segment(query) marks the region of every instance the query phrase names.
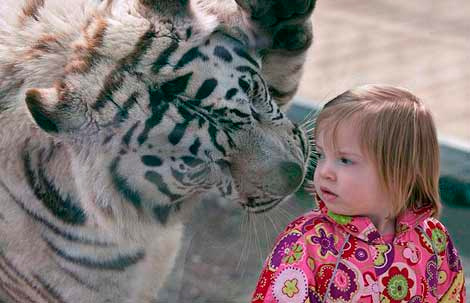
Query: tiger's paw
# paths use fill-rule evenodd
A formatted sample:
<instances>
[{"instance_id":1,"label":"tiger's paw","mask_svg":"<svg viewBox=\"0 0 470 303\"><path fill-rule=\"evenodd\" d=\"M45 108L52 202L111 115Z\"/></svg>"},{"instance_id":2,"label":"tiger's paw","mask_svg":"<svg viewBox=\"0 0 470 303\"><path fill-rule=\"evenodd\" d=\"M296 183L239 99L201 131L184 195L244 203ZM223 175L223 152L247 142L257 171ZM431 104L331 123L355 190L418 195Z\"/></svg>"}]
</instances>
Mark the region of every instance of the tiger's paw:
<instances>
[{"instance_id":1,"label":"tiger's paw","mask_svg":"<svg viewBox=\"0 0 470 303\"><path fill-rule=\"evenodd\" d=\"M306 50L311 44L313 39L312 26L310 18L315 6L316 0L235 0L238 4L247 14L257 31L259 31L258 35L266 37L266 33L270 39L264 42L262 46L273 49L284 49L289 51Z\"/></svg>"}]
</instances>

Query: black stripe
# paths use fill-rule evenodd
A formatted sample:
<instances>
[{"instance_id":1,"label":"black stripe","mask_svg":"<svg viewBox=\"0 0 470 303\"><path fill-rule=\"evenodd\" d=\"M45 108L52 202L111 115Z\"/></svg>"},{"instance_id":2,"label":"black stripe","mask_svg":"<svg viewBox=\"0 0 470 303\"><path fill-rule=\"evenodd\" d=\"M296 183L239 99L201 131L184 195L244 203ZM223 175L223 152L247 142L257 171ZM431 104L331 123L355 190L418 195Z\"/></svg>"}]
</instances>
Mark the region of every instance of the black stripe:
<instances>
[{"instance_id":1,"label":"black stripe","mask_svg":"<svg viewBox=\"0 0 470 303\"><path fill-rule=\"evenodd\" d=\"M250 116L251 115L246 113L239 111L241 110L235 109L230 109L230 113L232 113L241 118L249 118Z\"/></svg>"},{"instance_id":2,"label":"black stripe","mask_svg":"<svg viewBox=\"0 0 470 303\"><path fill-rule=\"evenodd\" d=\"M240 77L238 81L238 83L243 92L247 95L251 94L250 93L250 86L249 82L248 82L242 78Z\"/></svg>"},{"instance_id":3,"label":"black stripe","mask_svg":"<svg viewBox=\"0 0 470 303\"><path fill-rule=\"evenodd\" d=\"M238 93L238 89L236 88L232 88L228 90L225 96L226 101L227 100L231 100L233 97L234 96Z\"/></svg>"},{"instance_id":4,"label":"black stripe","mask_svg":"<svg viewBox=\"0 0 470 303\"><path fill-rule=\"evenodd\" d=\"M140 62L142 58L151 46L156 35L153 24L142 37L140 37L133 50L130 54L118 61L118 65L106 78L104 82L103 88L100 92L96 101L91 107L95 110L100 110L105 106L107 102L113 102L113 93L121 88L123 82L125 77L125 73L131 74L135 72L135 68Z\"/></svg>"},{"instance_id":5,"label":"black stripe","mask_svg":"<svg viewBox=\"0 0 470 303\"><path fill-rule=\"evenodd\" d=\"M215 56L220 58L226 62L231 62L233 59L232 55L230 53L225 47L221 46L216 46L214 50L214 54Z\"/></svg>"},{"instance_id":6,"label":"black stripe","mask_svg":"<svg viewBox=\"0 0 470 303\"><path fill-rule=\"evenodd\" d=\"M174 201L179 199L183 197L182 196L177 194L172 193L165 182L162 176L158 173L154 171L147 171L145 174L145 178L156 186L160 192L164 194L170 198L170 201Z\"/></svg>"},{"instance_id":7,"label":"black stripe","mask_svg":"<svg viewBox=\"0 0 470 303\"><path fill-rule=\"evenodd\" d=\"M200 147L201 145L200 139L198 138L196 138L193 143L190 147L189 150L193 155L197 155Z\"/></svg>"},{"instance_id":8,"label":"black stripe","mask_svg":"<svg viewBox=\"0 0 470 303\"><path fill-rule=\"evenodd\" d=\"M164 99L167 101L171 101L175 98L174 97L179 95L184 94L188 85L190 79L192 78L193 72L191 72L184 75L175 78L166 82L161 85L161 91L163 94Z\"/></svg>"},{"instance_id":9,"label":"black stripe","mask_svg":"<svg viewBox=\"0 0 470 303\"><path fill-rule=\"evenodd\" d=\"M217 135L218 131L216 127L212 124L209 124L208 130L210 137L211 141L216 148L217 149L225 156L226 154L224 147L217 143Z\"/></svg>"},{"instance_id":10,"label":"black stripe","mask_svg":"<svg viewBox=\"0 0 470 303\"><path fill-rule=\"evenodd\" d=\"M33 276L39 283L48 293L53 298L60 303L66 303L66 302L62 296L57 289L56 289L48 283L45 279L40 276L36 274L33 274Z\"/></svg>"},{"instance_id":11,"label":"black stripe","mask_svg":"<svg viewBox=\"0 0 470 303\"><path fill-rule=\"evenodd\" d=\"M9 284L4 282L5 281L0 280L0 289L3 289L9 300L14 300L14 303L37 303L37 301L35 301L18 287ZM12 303L12 301L7 302L1 301L0 302L3 303Z\"/></svg>"},{"instance_id":12,"label":"black stripe","mask_svg":"<svg viewBox=\"0 0 470 303\"><path fill-rule=\"evenodd\" d=\"M134 92L128 98L115 116L113 120L113 124L118 124L123 122L127 119L129 115L129 111L137 102L137 98L139 97L139 93L135 92Z\"/></svg>"},{"instance_id":13,"label":"black stripe","mask_svg":"<svg viewBox=\"0 0 470 303\"><path fill-rule=\"evenodd\" d=\"M191 167L196 167L200 165L206 163L201 159L190 156L182 156L180 159L187 165Z\"/></svg>"},{"instance_id":14,"label":"black stripe","mask_svg":"<svg viewBox=\"0 0 470 303\"><path fill-rule=\"evenodd\" d=\"M123 144L128 147L132 138L132 136L134 132L140 123L140 121L137 121L126 133L123 137L122 140L122 144Z\"/></svg>"},{"instance_id":15,"label":"black stripe","mask_svg":"<svg viewBox=\"0 0 470 303\"><path fill-rule=\"evenodd\" d=\"M57 262L55 262L58 267L68 276L77 283L86 288L94 292L96 292L99 290L98 287L92 285L87 281L78 276L77 274L66 268Z\"/></svg>"},{"instance_id":16,"label":"black stripe","mask_svg":"<svg viewBox=\"0 0 470 303\"><path fill-rule=\"evenodd\" d=\"M217 86L218 83L216 79L212 78L204 81L200 88L198 90L196 94L195 99L200 100L202 100L210 96Z\"/></svg>"},{"instance_id":17,"label":"black stripe","mask_svg":"<svg viewBox=\"0 0 470 303\"><path fill-rule=\"evenodd\" d=\"M297 88L295 88L289 91L281 91L277 89L272 86L269 86L269 91L271 94L271 96L277 99L281 99L294 96L297 90Z\"/></svg>"},{"instance_id":18,"label":"black stripe","mask_svg":"<svg viewBox=\"0 0 470 303\"><path fill-rule=\"evenodd\" d=\"M110 168L110 173L113 184L115 188L119 193L123 195L125 199L133 204L136 209L140 211L142 208L142 200L139 193L131 188L126 178L120 175L118 171L119 161L120 163L120 157L116 157L111 163Z\"/></svg>"},{"instance_id":19,"label":"black stripe","mask_svg":"<svg viewBox=\"0 0 470 303\"><path fill-rule=\"evenodd\" d=\"M277 116L272 118L271 120L273 121L280 120L284 119L284 115L281 111Z\"/></svg>"},{"instance_id":20,"label":"black stripe","mask_svg":"<svg viewBox=\"0 0 470 303\"><path fill-rule=\"evenodd\" d=\"M155 167L157 166L161 166L163 162L164 161L160 158L154 155L145 155L141 157L142 162L147 166Z\"/></svg>"},{"instance_id":21,"label":"black stripe","mask_svg":"<svg viewBox=\"0 0 470 303\"><path fill-rule=\"evenodd\" d=\"M18 285L22 282L25 284L32 290L42 298L47 301L49 301L49 298L45 297L42 291L35 286L31 280L31 279L26 276L26 275L19 271L19 269L15 267L13 263L0 251L0 256L7 268L7 269L3 268L0 264L0 267L6 275ZM11 276L13 275L8 272L8 269L16 275L15 277Z\"/></svg>"},{"instance_id":22,"label":"black stripe","mask_svg":"<svg viewBox=\"0 0 470 303\"><path fill-rule=\"evenodd\" d=\"M192 35L192 28L190 25L186 30L186 40L188 40Z\"/></svg>"},{"instance_id":23,"label":"black stripe","mask_svg":"<svg viewBox=\"0 0 470 303\"><path fill-rule=\"evenodd\" d=\"M107 144L113 139L115 134L113 133L104 138L103 143L102 141L102 145L106 145Z\"/></svg>"},{"instance_id":24,"label":"black stripe","mask_svg":"<svg viewBox=\"0 0 470 303\"><path fill-rule=\"evenodd\" d=\"M160 205L162 206L157 206L153 208L153 214L156 219L163 225L165 225L167 221L169 216L172 209L172 205Z\"/></svg>"},{"instance_id":25,"label":"black stripe","mask_svg":"<svg viewBox=\"0 0 470 303\"><path fill-rule=\"evenodd\" d=\"M32 211L25 207L24 203L14 196L6 185L0 180L0 184L14 202L28 215L33 219L49 229L55 234L59 236L68 241L87 245L100 246L106 247L114 245L108 242L104 242L92 239L87 239L80 235L72 234L55 225L46 219L32 212Z\"/></svg>"},{"instance_id":26,"label":"black stripe","mask_svg":"<svg viewBox=\"0 0 470 303\"><path fill-rule=\"evenodd\" d=\"M260 67L259 65L246 51L239 47L235 47L234 50L236 54L242 58L246 59L246 60L259 69Z\"/></svg>"},{"instance_id":27,"label":"black stripe","mask_svg":"<svg viewBox=\"0 0 470 303\"><path fill-rule=\"evenodd\" d=\"M176 145L180 142L184 135L188 126L190 121L187 121L183 123L177 123L174 127L172 131L168 136L169 141L172 145Z\"/></svg>"},{"instance_id":28,"label":"black stripe","mask_svg":"<svg viewBox=\"0 0 470 303\"><path fill-rule=\"evenodd\" d=\"M177 70L183 68L184 66L197 59L200 58L204 61L208 61L209 57L204 54L200 52L198 47L193 47L183 55L179 61L177 63L174 69Z\"/></svg>"},{"instance_id":29,"label":"black stripe","mask_svg":"<svg viewBox=\"0 0 470 303\"><path fill-rule=\"evenodd\" d=\"M92 258L84 256L72 256L67 253L56 246L51 242L44 238L43 239L48 246L55 254L63 259L76 265L88 268L102 270L108 270L123 271L128 267L132 266L136 264L145 257L145 253L142 249L133 254L129 254L125 255L120 254L116 257L111 258L107 260L99 260Z\"/></svg>"},{"instance_id":30,"label":"black stripe","mask_svg":"<svg viewBox=\"0 0 470 303\"><path fill-rule=\"evenodd\" d=\"M154 74L158 74L162 68L168 64L169 57L178 49L179 43L175 40L172 39L171 44L162 52L160 54L156 61L153 64L151 69Z\"/></svg>"},{"instance_id":31,"label":"black stripe","mask_svg":"<svg viewBox=\"0 0 470 303\"><path fill-rule=\"evenodd\" d=\"M54 185L48 179L42 166L41 161L38 160L37 179L31 165L30 155L25 152L23 156L24 167L26 180L34 193L37 199L41 201L44 206L58 219L65 223L73 225L84 225L87 219L84 210L77 205L68 197L64 200Z\"/></svg>"},{"instance_id":32,"label":"black stripe","mask_svg":"<svg viewBox=\"0 0 470 303\"><path fill-rule=\"evenodd\" d=\"M255 70L248 66L239 66L235 68L237 69L235 70L242 72L247 72L251 75L254 82L254 91L252 95L255 96L257 95L260 89L259 82L261 83L263 88L264 96L257 98L264 100L270 100L266 86L262 76ZM271 109L270 112L274 111L273 110L273 105L269 101ZM259 81L254 81L255 76Z\"/></svg>"},{"instance_id":33,"label":"black stripe","mask_svg":"<svg viewBox=\"0 0 470 303\"><path fill-rule=\"evenodd\" d=\"M261 115L258 113L257 112L253 107L250 107L251 111L251 114L254 119L259 122L261 121Z\"/></svg>"},{"instance_id":34,"label":"black stripe","mask_svg":"<svg viewBox=\"0 0 470 303\"><path fill-rule=\"evenodd\" d=\"M148 135L151 130L161 122L165 114L169 107L168 103L164 102L162 94L159 90L154 90L153 88L149 88L149 92L150 106L152 111L152 115L147 119L145 123L145 127L141 134L137 138L139 145L142 145L148 139Z\"/></svg>"}]
</instances>

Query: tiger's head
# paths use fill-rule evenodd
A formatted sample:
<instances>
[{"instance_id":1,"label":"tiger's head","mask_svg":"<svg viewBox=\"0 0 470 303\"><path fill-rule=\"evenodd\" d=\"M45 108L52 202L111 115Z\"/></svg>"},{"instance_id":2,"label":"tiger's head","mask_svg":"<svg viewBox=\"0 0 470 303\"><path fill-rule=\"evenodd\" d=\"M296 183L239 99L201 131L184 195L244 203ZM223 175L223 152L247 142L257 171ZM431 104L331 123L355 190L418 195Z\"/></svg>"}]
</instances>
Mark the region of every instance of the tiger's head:
<instances>
[{"instance_id":1,"label":"tiger's head","mask_svg":"<svg viewBox=\"0 0 470 303\"><path fill-rule=\"evenodd\" d=\"M165 224L170 214L206 192L216 189L224 196L237 202L247 211L257 213L269 210L298 189L305 177L310 151L305 132L290 121L272 97L262 70L261 56L250 44L250 35L225 26L191 2L179 1L142 1L106 1L101 4L67 45L62 45L66 58L63 69L51 71L50 87L31 88L26 93L26 103L34 121L39 127L64 144L70 150L73 175L82 199L93 201L97 209L117 215L147 217Z\"/></svg>"}]
</instances>

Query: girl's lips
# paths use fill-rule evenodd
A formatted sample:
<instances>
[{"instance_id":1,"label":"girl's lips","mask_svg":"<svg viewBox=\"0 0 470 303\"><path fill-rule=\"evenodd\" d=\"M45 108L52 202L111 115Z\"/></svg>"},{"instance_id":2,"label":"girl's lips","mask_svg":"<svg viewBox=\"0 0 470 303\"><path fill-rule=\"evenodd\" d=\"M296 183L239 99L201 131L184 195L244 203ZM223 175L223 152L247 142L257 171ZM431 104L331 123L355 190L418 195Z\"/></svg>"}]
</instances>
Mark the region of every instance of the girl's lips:
<instances>
[{"instance_id":1,"label":"girl's lips","mask_svg":"<svg viewBox=\"0 0 470 303\"><path fill-rule=\"evenodd\" d=\"M336 199L337 195L331 192L326 188L324 187L320 187L321 194L322 198L325 202L332 202Z\"/></svg>"}]
</instances>

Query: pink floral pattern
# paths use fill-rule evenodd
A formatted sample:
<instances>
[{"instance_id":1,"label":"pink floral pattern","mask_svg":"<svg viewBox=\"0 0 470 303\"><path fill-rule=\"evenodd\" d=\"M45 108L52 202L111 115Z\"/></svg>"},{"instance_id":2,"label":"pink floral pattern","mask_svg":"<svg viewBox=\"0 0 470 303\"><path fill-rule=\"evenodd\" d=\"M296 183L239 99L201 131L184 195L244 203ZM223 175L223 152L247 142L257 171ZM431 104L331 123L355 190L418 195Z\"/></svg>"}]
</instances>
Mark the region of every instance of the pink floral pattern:
<instances>
[{"instance_id":1,"label":"pink floral pattern","mask_svg":"<svg viewBox=\"0 0 470 303\"><path fill-rule=\"evenodd\" d=\"M409 210L397 219L397 232L392 243L385 242L368 218L339 216L328 211L323 202L319 201L319 209L304 215L290 224L280 236L262 272L252 300L253 303L267 302L312 303L322 302L327 295L327 302L390 302L433 303L442 302L465 303L466 296L463 270L458 253L445 227L437 220L429 216L432 212L428 209Z\"/></svg>"}]
</instances>

